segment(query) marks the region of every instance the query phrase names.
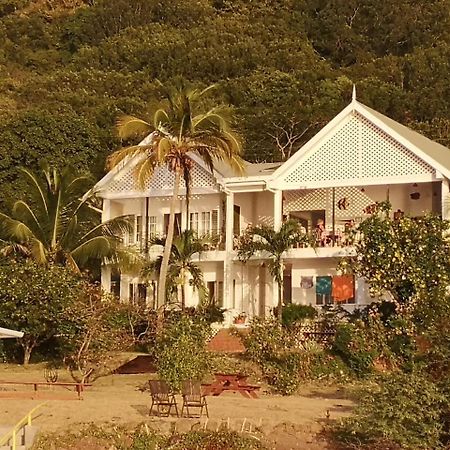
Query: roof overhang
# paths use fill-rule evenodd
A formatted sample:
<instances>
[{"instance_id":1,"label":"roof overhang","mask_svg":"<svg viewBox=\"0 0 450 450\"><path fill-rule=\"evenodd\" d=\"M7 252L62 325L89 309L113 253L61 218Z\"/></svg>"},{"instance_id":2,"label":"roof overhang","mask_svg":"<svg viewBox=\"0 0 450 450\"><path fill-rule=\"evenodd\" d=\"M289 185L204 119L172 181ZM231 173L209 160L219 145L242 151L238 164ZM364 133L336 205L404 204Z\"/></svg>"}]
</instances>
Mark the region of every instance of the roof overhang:
<instances>
[{"instance_id":1,"label":"roof overhang","mask_svg":"<svg viewBox=\"0 0 450 450\"><path fill-rule=\"evenodd\" d=\"M25 333L21 332L4 328L0 327L0 339L11 338L22 338L24 334Z\"/></svg>"}]
</instances>

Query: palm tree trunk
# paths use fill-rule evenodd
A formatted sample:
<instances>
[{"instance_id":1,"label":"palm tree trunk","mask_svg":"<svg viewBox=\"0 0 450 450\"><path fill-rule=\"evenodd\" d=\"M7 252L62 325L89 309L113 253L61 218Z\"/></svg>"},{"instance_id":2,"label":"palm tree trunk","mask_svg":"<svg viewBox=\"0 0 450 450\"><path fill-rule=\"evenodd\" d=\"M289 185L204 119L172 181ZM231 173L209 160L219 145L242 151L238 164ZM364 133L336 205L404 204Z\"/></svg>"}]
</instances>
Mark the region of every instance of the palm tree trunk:
<instances>
[{"instance_id":1,"label":"palm tree trunk","mask_svg":"<svg viewBox=\"0 0 450 450\"><path fill-rule=\"evenodd\" d=\"M186 301L186 285L184 281L183 284L181 286L181 307L184 312Z\"/></svg>"},{"instance_id":2,"label":"palm tree trunk","mask_svg":"<svg viewBox=\"0 0 450 450\"><path fill-rule=\"evenodd\" d=\"M174 183L173 196L171 200L169 217L169 221L167 233L163 255L161 265L158 286L158 297L157 299L158 307L164 305L166 298L166 281L169 263L169 261L174 234L175 216L175 209L177 204L180 181L180 173L177 169L175 173L175 179Z\"/></svg>"},{"instance_id":3,"label":"palm tree trunk","mask_svg":"<svg viewBox=\"0 0 450 450\"><path fill-rule=\"evenodd\" d=\"M280 263L278 279L277 281L278 285L278 298L277 317L280 324L282 323L282 316L283 298L284 278L283 269L283 265Z\"/></svg>"}]
</instances>

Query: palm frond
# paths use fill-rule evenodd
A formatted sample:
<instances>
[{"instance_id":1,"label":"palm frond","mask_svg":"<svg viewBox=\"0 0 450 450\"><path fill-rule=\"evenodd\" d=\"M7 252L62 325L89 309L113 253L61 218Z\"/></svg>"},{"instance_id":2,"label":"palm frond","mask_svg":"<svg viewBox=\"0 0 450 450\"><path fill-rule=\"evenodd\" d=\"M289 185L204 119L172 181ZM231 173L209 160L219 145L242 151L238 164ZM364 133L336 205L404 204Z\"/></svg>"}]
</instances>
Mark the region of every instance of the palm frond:
<instances>
[{"instance_id":1,"label":"palm frond","mask_svg":"<svg viewBox=\"0 0 450 450\"><path fill-rule=\"evenodd\" d=\"M45 233L41 226L40 222L31 208L25 201L19 200L13 205L12 213L15 217L17 219L24 223L26 223L29 228L32 229L33 233L38 236L41 240L45 241L46 239Z\"/></svg>"},{"instance_id":2,"label":"palm frond","mask_svg":"<svg viewBox=\"0 0 450 450\"><path fill-rule=\"evenodd\" d=\"M25 174L35 188L38 195L37 198L45 212L48 214L48 200L45 187L39 179L32 173L28 169L22 168L21 172ZM49 185L49 175L48 171L44 167L43 173L47 181L47 185Z\"/></svg>"},{"instance_id":3,"label":"palm frond","mask_svg":"<svg viewBox=\"0 0 450 450\"><path fill-rule=\"evenodd\" d=\"M108 156L107 160L106 167L110 170L118 166L123 166L131 159L135 157L140 155L145 156L153 150L153 144L149 144L147 145L135 145L127 147L122 148L117 150Z\"/></svg>"},{"instance_id":4,"label":"palm frond","mask_svg":"<svg viewBox=\"0 0 450 450\"><path fill-rule=\"evenodd\" d=\"M34 234L28 226L24 223L18 220L16 220L0 212L0 237L7 240L12 240L19 243L23 243L32 238L34 238Z\"/></svg>"},{"instance_id":5,"label":"palm frond","mask_svg":"<svg viewBox=\"0 0 450 450\"><path fill-rule=\"evenodd\" d=\"M116 122L116 127L118 135L121 139L126 139L141 135L148 134L152 131L152 126L147 122L143 120L133 116L128 115L120 116Z\"/></svg>"}]
</instances>

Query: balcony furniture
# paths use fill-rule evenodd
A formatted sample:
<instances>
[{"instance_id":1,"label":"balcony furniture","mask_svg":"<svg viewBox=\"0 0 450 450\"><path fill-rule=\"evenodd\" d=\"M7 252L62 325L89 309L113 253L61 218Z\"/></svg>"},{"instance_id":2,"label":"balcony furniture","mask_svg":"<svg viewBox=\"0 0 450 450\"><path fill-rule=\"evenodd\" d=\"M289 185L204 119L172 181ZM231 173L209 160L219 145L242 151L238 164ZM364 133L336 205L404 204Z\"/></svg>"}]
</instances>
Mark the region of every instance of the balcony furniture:
<instances>
[{"instance_id":1,"label":"balcony furniture","mask_svg":"<svg viewBox=\"0 0 450 450\"><path fill-rule=\"evenodd\" d=\"M260 388L260 386L251 385L247 384L247 380L248 376L240 374L233 374L215 373L215 379L210 385L204 385L205 390L205 394L209 395L218 396L226 391L239 392L243 396L247 398L258 398L257 392Z\"/></svg>"},{"instance_id":2,"label":"balcony furniture","mask_svg":"<svg viewBox=\"0 0 450 450\"><path fill-rule=\"evenodd\" d=\"M182 405L181 416L183 417L185 407L187 413L187 417L201 417L203 413L203 409L205 409L206 414L207 418L209 415L208 409L205 392L202 392L202 387L200 382L194 381L189 380L182 383L182 395L183 401ZM188 408L195 408L200 409L198 416L193 416Z\"/></svg>"},{"instance_id":3,"label":"balcony furniture","mask_svg":"<svg viewBox=\"0 0 450 450\"><path fill-rule=\"evenodd\" d=\"M156 406L156 413L158 417L163 417L161 416L169 417L173 406L175 410L176 416L179 417L179 415L175 395L171 391L166 381L162 380L149 380L149 385L152 401L152 403L149 411L149 415L152 415L153 407Z\"/></svg>"}]
</instances>

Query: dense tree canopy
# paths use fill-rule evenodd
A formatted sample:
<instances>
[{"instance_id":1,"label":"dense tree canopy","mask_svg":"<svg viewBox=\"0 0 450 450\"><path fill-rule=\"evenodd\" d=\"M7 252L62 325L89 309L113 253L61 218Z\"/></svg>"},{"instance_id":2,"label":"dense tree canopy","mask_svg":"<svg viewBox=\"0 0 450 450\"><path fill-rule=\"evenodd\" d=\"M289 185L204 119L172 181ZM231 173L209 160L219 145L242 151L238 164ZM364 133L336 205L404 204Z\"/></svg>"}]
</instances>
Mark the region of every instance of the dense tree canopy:
<instances>
[{"instance_id":1,"label":"dense tree canopy","mask_svg":"<svg viewBox=\"0 0 450 450\"><path fill-rule=\"evenodd\" d=\"M383 4L376 0L199 0L188 2L181 0L56 0L45 3L39 0L0 0L0 149L2 169L0 197L9 197L18 191L15 166L21 164L31 168L37 159L46 158L53 163L62 153L66 163L81 166L90 165L98 178L108 152L117 148L112 125L121 112L143 117L161 100L156 78L165 84L182 76L201 88L217 82L215 103L222 102L235 108L236 121L245 138L244 149L246 158L257 161L270 161L282 158L272 137L278 129L292 122L296 124L294 132L302 136L294 151L350 100L352 83L356 83L359 100L447 145L450 141L450 73L448 69L450 54L450 0L396 0Z\"/></svg>"}]
</instances>

